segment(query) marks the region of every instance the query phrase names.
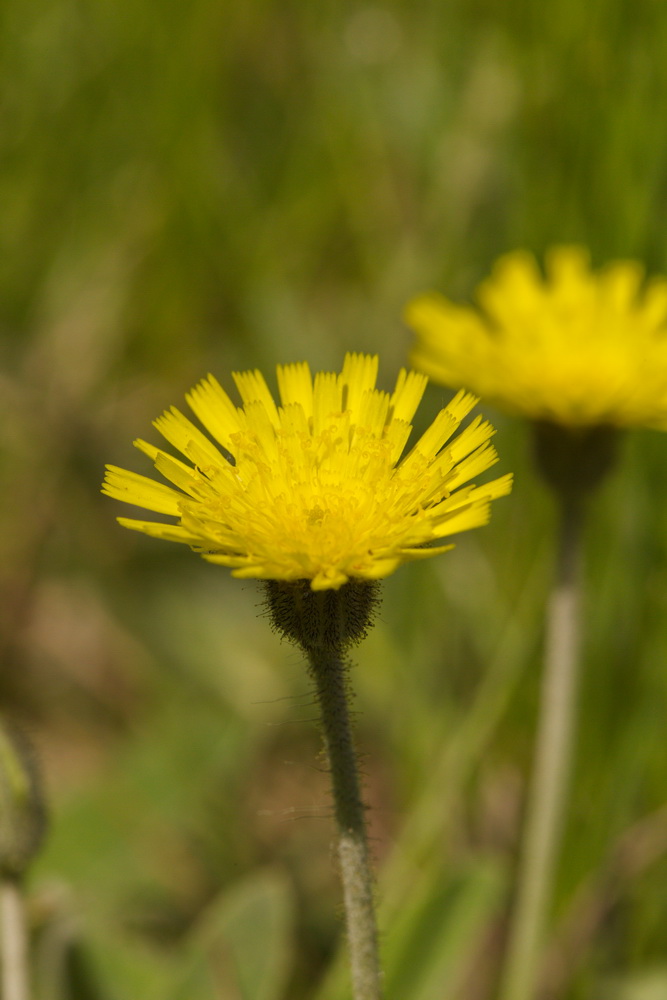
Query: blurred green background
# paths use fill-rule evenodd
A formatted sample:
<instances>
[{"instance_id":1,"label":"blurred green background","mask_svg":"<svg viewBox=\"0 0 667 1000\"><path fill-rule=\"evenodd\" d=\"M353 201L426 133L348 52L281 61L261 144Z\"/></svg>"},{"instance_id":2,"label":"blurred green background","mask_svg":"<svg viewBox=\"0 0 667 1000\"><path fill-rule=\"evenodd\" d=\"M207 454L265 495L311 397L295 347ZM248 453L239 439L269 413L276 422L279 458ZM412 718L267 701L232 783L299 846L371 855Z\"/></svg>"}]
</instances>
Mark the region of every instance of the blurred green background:
<instances>
[{"instance_id":1,"label":"blurred green background","mask_svg":"<svg viewBox=\"0 0 667 1000\"><path fill-rule=\"evenodd\" d=\"M211 369L230 389L230 370L261 366L272 383L275 363L307 359L313 369L339 369L345 350L380 352L382 385L389 388L410 344L400 313L409 296L432 287L465 299L500 252L574 240L589 245L596 265L617 256L639 256L653 273L667 271L667 9L652 0L458 0L445 4L171 0L12 0L1 6L0 321L1 706L31 733L41 758L52 816L50 836L30 881L39 1000L344 1000L349 996L339 957L341 909L331 851L331 808L308 680L298 654L273 636L262 616L260 591L182 549L124 531L113 521L121 507L98 494L104 461L149 472L131 440L150 435L150 421ZM495 504L491 526L462 538L453 554L403 568L387 581L378 626L359 650L353 680L375 855L388 1000L491 1000L508 907L535 717L543 606L551 575L553 510L532 469L527 428L484 407L498 428L499 469L517 474L514 495ZM597 499L589 531L586 659L574 785L545 971L552 1000L664 1000L667 996L667 517L667 440L656 432L628 434L619 466ZM449 393L430 387L417 419L429 422Z\"/></svg>"}]
</instances>

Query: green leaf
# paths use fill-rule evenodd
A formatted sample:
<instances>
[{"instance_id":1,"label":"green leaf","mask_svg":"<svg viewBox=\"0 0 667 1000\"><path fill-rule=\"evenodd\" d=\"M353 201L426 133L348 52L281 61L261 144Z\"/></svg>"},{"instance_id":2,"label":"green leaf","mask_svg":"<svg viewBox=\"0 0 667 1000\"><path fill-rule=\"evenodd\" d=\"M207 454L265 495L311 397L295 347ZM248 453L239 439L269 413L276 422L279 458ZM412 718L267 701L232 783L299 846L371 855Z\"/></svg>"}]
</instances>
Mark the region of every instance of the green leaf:
<instances>
[{"instance_id":1,"label":"green leaf","mask_svg":"<svg viewBox=\"0 0 667 1000\"><path fill-rule=\"evenodd\" d=\"M279 1000L283 996L290 970L292 944L293 904L291 888L282 872L273 870L264 870L254 874L220 895L202 918L192 937L193 952L213 964L218 992L228 1000ZM170 995L170 1000L189 1000L193 995L180 989Z\"/></svg>"},{"instance_id":2,"label":"green leaf","mask_svg":"<svg viewBox=\"0 0 667 1000\"><path fill-rule=\"evenodd\" d=\"M605 996L610 1000L664 1000L667 996L667 968L662 967L644 971L625 979L608 984L601 994Z\"/></svg>"},{"instance_id":3,"label":"green leaf","mask_svg":"<svg viewBox=\"0 0 667 1000\"><path fill-rule=\"evenodd\" d=\"M461 872L433 879L433 871L428 871L415 888L411 902L385 934L383 951L386 973L386 991L389 998L409 997L413 1000L442 1000L442 996L455 996L467 972L475 949L501 899L505 882L503 869L495 860L487 859Z\"/></svg>"}]
</instances>

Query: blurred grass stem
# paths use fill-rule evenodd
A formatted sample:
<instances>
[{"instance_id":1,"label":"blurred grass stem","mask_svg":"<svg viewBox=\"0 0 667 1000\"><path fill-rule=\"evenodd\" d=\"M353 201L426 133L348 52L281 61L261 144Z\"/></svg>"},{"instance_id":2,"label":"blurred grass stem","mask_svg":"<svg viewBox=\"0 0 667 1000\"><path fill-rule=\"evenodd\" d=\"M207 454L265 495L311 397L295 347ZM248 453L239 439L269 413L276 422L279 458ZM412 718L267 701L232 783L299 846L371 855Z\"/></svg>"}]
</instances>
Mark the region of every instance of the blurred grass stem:
<instances>
[{"instance_id":1,"label":"blurred grass stem","mask_svg":"<svg viewBox=\"0 0 667 1000\"><path fill-rule=\"evenodd\" d=\"M28 957L27 934L22 891L19 879L5 876L0 883L0 966L2 975L0 997L4 1000L29 1000Z\"/></svg>"},{"instance_id":2,"label":"blurred grass stem","mask_svg":"<svg viewBox=\"0 0 667 1000\"><path fill-rule=\"evenodd\" d=\"M544 665L533 767L526 808L524 834L518 873L516 901L511 924L499 1000L533 1000L537 996L540 961L559 852L569 781L575 723L580 655L580 620L582 545L582 506L580 497L564 491L560 497L560 519L556 575L547 613Z\"/></svg>"},{"instance_id":3,"label":"blurred grass stem","mask_svg":"<svg viewBox=\"0 0 667 1000\"><path fill-rule=\"evenodd\" d=\"M347 693L347 668L342 651L328 646L307 647L311 674L315 681L318 701L320 706L324 740L330 766L338 832L338 854L343 890L354 1000L382 1000L376 923L364 807L361 796L356 753L352 736Z\"/></svg>"}]
</instances>

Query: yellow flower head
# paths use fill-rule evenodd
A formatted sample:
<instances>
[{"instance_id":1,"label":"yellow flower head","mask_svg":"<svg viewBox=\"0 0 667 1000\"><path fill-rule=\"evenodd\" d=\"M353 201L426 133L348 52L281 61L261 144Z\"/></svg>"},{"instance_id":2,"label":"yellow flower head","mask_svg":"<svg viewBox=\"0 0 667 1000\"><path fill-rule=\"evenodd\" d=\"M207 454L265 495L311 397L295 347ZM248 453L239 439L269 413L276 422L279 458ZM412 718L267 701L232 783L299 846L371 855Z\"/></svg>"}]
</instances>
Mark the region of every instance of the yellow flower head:
<instances>
[{"instance_id":1,"label":"yellow flower head","mask_svg":"<svg viewBox=\"0 0 667 1000\"><path fill-rule=\"evenodd\" d=\"M189 460L190 465L141 440L135 442L173 487L120 468L108 466L103 492L112 497L178 519L170 524L118 517L120 524L156 537L186 543L209 561L231 567L235 576L288 581L309 580L314 590L336 589L350 579L373 580L386 576L402 562L444 551L452 546L429 546L434 540L487 523L490 501L510 491L510 475L482 486L464 485L498 460L489 439L495 431L478 416L455 439L453 434L478 400L461 391L439 415L406 456L401 459L426 382L425 376L401 370L393 395L376 389L378 358L348 354L341 373L319 373L313 379L306 363L277 367L281 403L277 406L260 371L233 374L243 405L238 408L210 374L186 396L188 404L216 444L174 407L154 422L166 440Z\"/></svg>"},{"instance_id":2,"label":"yellow flower head","mask_svg":"<svg viewBox=\"0 0 667 1000\"><path fill-rule=\"evenodd\" d=\"M587 251L577 247L555 247L546 257L546 280L541 274L532 255L519 251L500 257L491 274L477 289L478 308L457 305L436 294L421 295L407 306L406 319L418 335L411 362L436 381L457 388L464 386L510 412L575 428L597 425L624 426L649 426L667 429L667 279L661 278L645 283L643 267L636 261L616 261L597 273L591 271Z\"/></svg>"}]
</instances>

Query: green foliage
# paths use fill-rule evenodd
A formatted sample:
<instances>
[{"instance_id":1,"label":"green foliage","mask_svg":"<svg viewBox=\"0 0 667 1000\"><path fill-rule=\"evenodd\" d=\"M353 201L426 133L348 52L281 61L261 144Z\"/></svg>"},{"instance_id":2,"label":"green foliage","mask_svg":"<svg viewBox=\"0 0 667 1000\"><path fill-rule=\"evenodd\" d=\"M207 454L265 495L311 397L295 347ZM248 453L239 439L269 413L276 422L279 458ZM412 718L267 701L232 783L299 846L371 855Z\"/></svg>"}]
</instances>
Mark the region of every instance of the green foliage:
<instances>
[{"instance_id":1,"label":"green foliage","mask_svg":"<svg viewBox=\"0 0 667 1000\"><path fill-rule=\"evenodd\" d=\"M391 383L409 345L399 317L408 297L431 286L465 298L499 252L577 239L591 246L596 264L615 256L638 256L654 271L667 271L666 196L667 12L652 0L435 3L309 4L302 0L235 3L105 0L29 0L0 7L4 127L1 158L0 627L2 707L26 723L39 750L52 812L50 835L29 886L39 987L44 1000L178 1000L344 1000L348 986L339 955L338 889L329 850L331 809L305 667L262 617L260 592L178 549L120 531L112 502L97 495L104 461L148 471L129 443L210 368L229 387L229 370L308 358L313 368L338 368L345 349L380 351L382 380ZM516 471L515 494L496 505L491 524L430 565L408 565L387 581L377 626L358 650L352 678L375 853L389 1000L488 1000L511 888L521 801L534 725L543 605L551 570L551 501L534 476L524 427L491 413L502 471ZM665 854L664 706L667 693L667 600L666 441L659 433L629 434L617 469L598 498L588 537L587 647L574 787L549 941L564 999L652 1000L664 994ZM446 393L431 387L418 419L430 420Z\"/></svg>"}]
</instances>

